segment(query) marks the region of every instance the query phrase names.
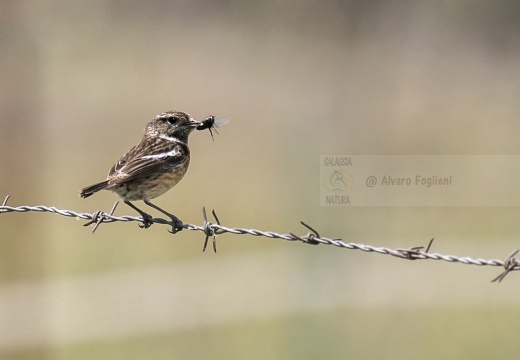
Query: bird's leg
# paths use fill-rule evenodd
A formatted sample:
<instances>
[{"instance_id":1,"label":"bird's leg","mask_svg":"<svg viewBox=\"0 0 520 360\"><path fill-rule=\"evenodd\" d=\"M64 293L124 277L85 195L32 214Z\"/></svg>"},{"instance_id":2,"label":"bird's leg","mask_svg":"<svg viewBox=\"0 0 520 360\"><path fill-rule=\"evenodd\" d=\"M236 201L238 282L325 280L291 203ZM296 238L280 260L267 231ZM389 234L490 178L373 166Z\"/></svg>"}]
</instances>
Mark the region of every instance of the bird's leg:
<instances>
[{"instance_id":1,"label":"bird's leg","mask_svg":"<svg viewBox=\"0 0 520 360\"><path fill-rule=\"evenodd\" d=\"M179 231L183 230L183 222L178 218L174 215L170 213L151 203L150 201L144 200L144 203L153 208L157 210L167 216L171 219L173 224L172 227L171 233L174 234Z\"/></svg>"},{"instance_id":2,"label":"bird's leg","mask_svg":"<svg viewBox=\"0 0 520 360\"><path fill-rule=\"evenodd\" d=\"M149 227L153 224L153 220L152 216L144 212L138 208L133 204L130 202L125 200L124 203L131 207L141 215L143 219L143 225L139 225L139 227L144 228L146 228L145 229Z\"/></svg>"}]
</instances>

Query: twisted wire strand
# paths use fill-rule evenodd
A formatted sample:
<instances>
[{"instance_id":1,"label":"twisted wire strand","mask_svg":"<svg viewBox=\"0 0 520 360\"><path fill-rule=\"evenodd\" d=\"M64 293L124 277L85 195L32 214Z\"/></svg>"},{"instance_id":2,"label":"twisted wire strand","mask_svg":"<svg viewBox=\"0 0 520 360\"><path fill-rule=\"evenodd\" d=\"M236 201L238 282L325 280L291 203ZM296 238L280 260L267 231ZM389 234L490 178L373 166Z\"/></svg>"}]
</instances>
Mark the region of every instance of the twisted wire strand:
<instances>
[{"instance_id":1,"label":"twisted wire strand","mask_svg":"<svg viewBox=\"0 0 520 360\"><path fill-rule=\"evenodd\" d=\"M504 267L504 271L492 281L501 282L510 271L520 270L520 262L514 257L518 251L511 253L505 260L462 257L428 252L431 242L426 250L419 246L406 249L394 249L363 244L345 242L339 238L331 238L320 236L318 232L303 222L300 223L311 231L304 235L296 235L292 233L282 234L275 232L241 228L232 228L221 225L214 211L212 213L217 223L212 223L207 220L205 209L203 208L204 225L184 224L183 229L201 231L206 235L205 250L209 237L213 237L213 248L216 253L216 236L225 233L240 235L249 235L289 241L298 241L312 245L330 245L351 250L358 250L392 256L403 259L412 260L434 260L480 266L495 266ZM92 213L80 213L70 210L57 209L56 207L40 205L36 206L19 206L15 207L7 205L8 195L0 207L0 214L11 212L48 212L69 217L74 217L78 219L89 220L85 225L95 224L94 232L101 223L126 222L142 222L143 218L139 216L113 216L116 205L109 213L99 211ZM161 218L153 218L151 222L173 226L174 222Z\"/></svg>"}]
</instances>

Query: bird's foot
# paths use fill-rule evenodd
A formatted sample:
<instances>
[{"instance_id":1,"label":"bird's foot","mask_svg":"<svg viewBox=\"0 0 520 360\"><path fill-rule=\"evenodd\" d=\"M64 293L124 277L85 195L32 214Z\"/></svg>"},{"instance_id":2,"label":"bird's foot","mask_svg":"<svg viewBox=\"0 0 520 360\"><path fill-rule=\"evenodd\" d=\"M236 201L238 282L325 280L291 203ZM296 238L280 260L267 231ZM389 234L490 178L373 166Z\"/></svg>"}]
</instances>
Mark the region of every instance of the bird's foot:
<instances>
[{"instance_id":1,"label":"bird's foot","mask_svg":"<svg viewBox=\"0 0 520 360\"><path fill-rule=\"evenodd\" d=\"M138 225L141 228L147 229L148 228L153 224L153 217L150 215L146 213L142 212L141 215L143 219L143 223Z\"/></svg>"},{"instance_id":2,"label":"bird's foot","mask_svg":"<svg viewBox=\"0 0 520 360\"><path fill-rule=\"evenodd\" d=\"M157 210L171 219L172 229L167 231L173 234L174 234L180 231L184 228L183 222L178 218L174 215L153 204L149 201L143 201L149 206Z\"/></svg>"},{"instance_id":3,"label":"bird's foot","mask_svg":"<svg viewBox=\"0 0 520 360\"><path fill-rule=\"evenodd\" d=\"M143 219L143 224L139 224L139 227L144 229L148 228L154 223L153 218L152 216L147 213L146 213L138 208L130 202L128 201L124 201L125 203L139 213Z\"/></svg>"},{"instance_id":4,"label":"bird's foot","mask_svg":"<svg viewBox=\"0 0 520 360\"><path fill-rule=\"evenodd\" d=\"M172 229L167 231L171 232L170 233L174 234L178 232L183 230L184 226L182 221L175 216L171 214L168 215L172 221Z\"/></svg>"}]
</instances>

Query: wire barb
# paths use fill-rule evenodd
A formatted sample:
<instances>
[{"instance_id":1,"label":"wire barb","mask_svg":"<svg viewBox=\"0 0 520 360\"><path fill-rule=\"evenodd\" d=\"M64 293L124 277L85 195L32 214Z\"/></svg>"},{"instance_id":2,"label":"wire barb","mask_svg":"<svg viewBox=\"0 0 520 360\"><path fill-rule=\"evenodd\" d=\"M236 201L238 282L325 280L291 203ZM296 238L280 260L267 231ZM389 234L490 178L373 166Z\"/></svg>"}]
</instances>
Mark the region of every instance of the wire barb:
<instances>
[{"instance_id":1,"label":"wire barb","mask_svg":"<svg viewBox=\"0 0 520 360\"><path fill-rule=\"evenodd\" d=\"M299 236L291 232L287 233L292 237L292 240L297 240L310 245L317 245L321 243L316 239L320 239L320 236L318 232L313 228L309 225L302 221L300 221L300 225L301 224L312 232L311 234L310 232L303 236Z\"/></svg>"},{"instance_id":2,"label":"wire barb","mask_svg":"<svg viewBox=\"0 0 520 360\"><path fill-rule=\"evenodd\" d=\"M3 204L2 202L2 207L6 206L7 202L10 197L10 195L7 195L5 198Z\"/></svg>"},{"instance_id":3,"label":"wire barb","mask_svg":"<svg viewBox=\"0 0 520 360\"><path fill-rule=\"evenodd\" d=\"M203 207L202 211L204 224L202 230L206 236L203 248L203 252L205 252L208 242L209 237L213 237L213 247L214 253L217 253L216 244L216 235L218 234L217 230L213 227L214 224L208 221L207 218L205 207ZM212 214L218 226L220 226L220 222L215 212L215 210L212 210Z\"/></svg>"},{"instance_id":4,"label":"wire barb","mask_svg":"<svg viewBox=\"0 0 520 360\"><path fill-rule=\"evenodd\" d=\"M309 225L302 221L300 221L301 224L311 231L313 232L306 235L307 243L313 245L317 245L320 243L316 240L314 239L319 238L320 238L320 236L318 232L313 228Z\"/></svg>"},{"instance_id":5,"label":"wire barb","mask_svg":"<svg viewBox=\"0 0 520 360\"><path fill-rule=\"evenodd\" d=\"M504 263L504 266L505 270L498 276L494 279L493 278L492 282L496 282L498 281L499 283L512 271L520 270L520 262L515 258L514 257L519 251L520 250L516 250L509 255Z\"/></svg>"},{"instance_id":6,"label":"wire barb","mask_svg":"<svg viewBox=\"0 0 520 360\"><path fill-rule=\"evenodd\" d=\"M423 259L427 259L424 255L428 253L434 240L434 238L432 238L429 243L425 251L421 251L424 247L425 246L420 246L412 247L408 249L396 249L400 254L395 256L405 259L412 260Z\"/></svg>"},{"instance_id":7,"label":"wire barb","mask_svg":"<svg viewBox=\"0 0 520 360\"><path fill-rule=\"evenodd\" d=\"M501 282L508 273L512 271L520 270L520 262L514 258L518 251L513 252L505 261L498 259L476 259L436 253L429 253L433 240L432 238L424 252L422 246L414 247L407 249L394 249L363 244L345 242L340 238L332 238L322 237L316 230L305 223L301 222L310 232L305 235L299 236L292 233L282 234L271 231L263 231L255 229L229 228L222 225L214 210L212 214L215 219L216 223L208 222L205 208L203 208L203 226L191 224L183 224L183 229L202 231L206 236L203 251L206 249L209 237L213 237L213 248L216 253L216 236L225 233L240 235L247 235L292 241L300 241L306 244L317 244L330 245L341 248L385 255L390 255L398 258L410 260L438 260L453 263L481 266L497 266L504 267L505 271L492 281ZM54 207L44 206L23 206L13 207L7 205L8 195L0 207L0 214L11 212L48 212L60 215L89 221L86 225L95 224L93 232L101 223L143 221L143 217L127 216L114 216L116 203L110 213L98 212L92 213L79 213L69 210L61 210ZM173 221L160 218L153 218L150 222L174 226Z\"/></svg>"},{"instance_id":8,"label":"wire barb","mask_svg":"<svg viewBox=\"0 0 520 360\"><path fill-rule=\"evenodd\" d=\"M108 214L100 210L97 211L92 214L92 220L91 220L86 223L82 225L84 226L88 226L94 223L95 223L95 225L92 231L92 233L94 233L102 222L110 222L110 218L113 214L116 208L119 203L119 201L117 201L113 206L111 210Z\"/></svg>"}]
</instances>

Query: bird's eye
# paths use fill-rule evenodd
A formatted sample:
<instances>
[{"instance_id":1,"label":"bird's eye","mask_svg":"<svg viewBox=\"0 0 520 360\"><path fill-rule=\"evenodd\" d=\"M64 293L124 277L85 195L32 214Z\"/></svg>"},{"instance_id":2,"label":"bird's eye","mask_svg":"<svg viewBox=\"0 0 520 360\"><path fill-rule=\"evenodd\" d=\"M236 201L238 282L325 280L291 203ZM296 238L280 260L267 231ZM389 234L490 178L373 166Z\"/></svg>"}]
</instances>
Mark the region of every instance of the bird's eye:
<instances>
[{"instance_id":1,"label":"bird's eye","mask_svg":"<svg viewBox=\"0 0 520 360\"><path fill-rule=\"evenodd\" d=\"M167 121L171 124L176 124L174 123L178 122L179 118L177 117L171 116L167 118Z\"/></svg>"}]
</instances>

